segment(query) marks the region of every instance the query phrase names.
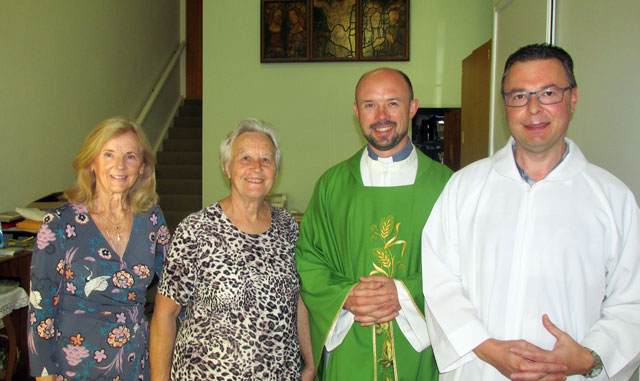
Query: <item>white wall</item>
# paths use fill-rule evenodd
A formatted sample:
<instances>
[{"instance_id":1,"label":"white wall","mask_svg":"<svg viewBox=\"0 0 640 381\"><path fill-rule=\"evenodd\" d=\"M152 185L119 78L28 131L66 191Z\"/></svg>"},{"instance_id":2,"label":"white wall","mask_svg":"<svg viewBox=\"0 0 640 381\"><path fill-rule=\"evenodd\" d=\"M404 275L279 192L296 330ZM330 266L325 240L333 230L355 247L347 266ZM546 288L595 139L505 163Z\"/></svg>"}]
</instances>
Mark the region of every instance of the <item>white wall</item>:
<instances>
[{"instance_id":1,"label":"white wall","mask_svg":"<svg viewBox=\"0 0 640 381\"><path fill-rule=\"evenodd\" d=\"M89 130L103 119L117 114L135 118L152 90L178 44L180 9L179 0L76 0L54 1L22 0L18 1L0 1L0 82L2 86L0 93L0 211L11 210L17 206L23 206L48 193L65 189L73 184L75 177L71 164ZM146 127L153 141L161 128L158 115L152 115ZM179 78L174 74L169 85L176 99L179 94ZM171 101L164 95L160 100L159 111L170 108Z\"/></svg>"},{"instance_id":2,"label":"white wall","mask_svg":"<svg viewBox=\"0 0 640 381\"><path fill-rule=\"evenodd\" d=\"M501 81L504 65L509 55L521 47L530 43L545 42L547 31L547 1L515 0L503 0L495 2L494 13L494 30L492 44L493 75L492 82L492 124L490 132L490 139L493 146L489 147L492 153L502 148L510 136L503 110L503 104L501 92Z\"/></svg>"},{"instance_id":3,"label":"white wall","mask_svg":"<svg viewBox=\"0 0 640 381\"><path fill-rule=\"evenodd\" d=\"M640 0L619 0L610 3L597 0L557 0L556 44L566 49L573 56L579 92L577 107L568 134L580 147L590 161L610 171L626 183L634 192L636 200L640 199L640 96L640 48Z\"/></svg>"}]
</instances>

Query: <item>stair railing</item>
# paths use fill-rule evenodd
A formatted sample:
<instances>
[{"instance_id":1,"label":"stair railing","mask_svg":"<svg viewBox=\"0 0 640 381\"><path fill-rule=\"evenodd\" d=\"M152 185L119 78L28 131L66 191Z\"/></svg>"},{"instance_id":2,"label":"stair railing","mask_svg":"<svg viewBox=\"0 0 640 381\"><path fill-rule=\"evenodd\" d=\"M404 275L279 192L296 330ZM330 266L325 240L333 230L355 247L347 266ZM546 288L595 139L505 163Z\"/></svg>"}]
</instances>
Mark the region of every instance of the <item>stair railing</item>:
<instances>
[{"instance_id":1,"label":"stair railing","mask_svg":"<svg viewBox=\"0 0 640 381\"><path fill-rule=\"evenodd\" d=\"M186 42L183 40L179 45L160 78L136 120L136 123L141 126L144 121L149 113L155 101L160 93L173 69L178 61L180 56L186 45Z\"/></svg>"}]
</instances>

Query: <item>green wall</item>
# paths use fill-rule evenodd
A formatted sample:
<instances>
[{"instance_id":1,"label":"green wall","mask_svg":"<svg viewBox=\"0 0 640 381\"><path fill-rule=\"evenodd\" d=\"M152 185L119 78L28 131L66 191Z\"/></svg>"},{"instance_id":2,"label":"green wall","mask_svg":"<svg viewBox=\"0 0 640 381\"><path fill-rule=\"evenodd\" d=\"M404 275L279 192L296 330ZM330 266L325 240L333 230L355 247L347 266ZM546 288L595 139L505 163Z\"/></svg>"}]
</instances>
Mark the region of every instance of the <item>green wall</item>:
<instances>
[{"instance_id":1,"label":"green wall","mask_svg":"<svg viewBox=\"0 0 640 381\"><path fill-rule=\"evenodd\" d=\"M260 64L260 1L204 1L203 10L203 203L207 205L227 196L229 189L220 169L218 154L219 143L243 118L254 117L271 123L280 133L284 164L273 192L288 194L288 208L305 211L316 180L329 167L350 156L365 144L353 114L354 86L361 74L376 67L389 66L405 71L412 80L416 96L422 107L460 107L461 63L474 49L491 38L493 0L413 0L411 4L410 62Z\"/></svg>"},{"instance_id":2,"label":"green wall","mask_svg":"<svg viewBox=\"0 0 640 381\"><path fill-rule=\"evenodd\" d=\"M34 200L51 192L63 190L73 184L75 176L71 163L89 130L103 119L114 115L137 116L177 46L180 34L180 4L178 0L75 0L53 1L30 0L10 1L1 0L0 5L0 84L0 149L2 160L0 167L0 212L24 206ZM150 122L144 126L153 141L159 134L161 126ZM176 73L172 81L174 103L179 97L179 78ZM160 112L170 106L159 105ZM155 115L148 120L159 120Z\"/></svg>"}]
</instances>

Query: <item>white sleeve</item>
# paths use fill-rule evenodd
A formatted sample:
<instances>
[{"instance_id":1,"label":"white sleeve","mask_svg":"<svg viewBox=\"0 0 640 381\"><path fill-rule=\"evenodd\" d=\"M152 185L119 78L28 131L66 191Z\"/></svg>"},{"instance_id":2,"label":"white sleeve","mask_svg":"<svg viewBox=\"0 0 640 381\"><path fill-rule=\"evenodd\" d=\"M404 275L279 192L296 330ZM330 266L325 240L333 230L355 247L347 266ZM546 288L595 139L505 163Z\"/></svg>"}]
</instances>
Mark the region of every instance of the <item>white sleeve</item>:
<instances>
[{"instance_id":1,"label":"white sleeve","mask_svg":"<svg viewBox=\"0 0 640 381\"><path fill-rule=\"evenodd\" d=\"M425 319L413 301L404 284L399 280L394 280L398 293L398 297L401 308L399 316L395 318L398 325L402 332L414 349L418 352L422 351L430 345ZM349 311L343 308L340 313L334 324L329 331L325 345L327 351L331 351L341 344L354 322L354 315Z\"/></svg>"},{"instance_id":2,"label":"white sleeve","mask_svg":"<svg viewBox=\"0 0 640 381\"><path fill-rule=\"evenodd\" d=\"M430 346L430 342L425 319L420 311L415 304L404 284L402 281L394 279L398 295L399 302L401 309L395 320L407 340L418 353Z\"/></svg>"},{"instance_id":3,"label":"white sleeve","mask_svg":"<svg viewBox=\"0 0 640 381\"><path fill-rule=\"evenodd\" d=\"M621 197L616 201L614 196L608 200L612 205L616 228L618 235L611 250L613 254L607 262L606 269L606 295L601 307L601 318L597 320L580 344L593 350L601 357L605 369L597 379L607 379L607 375L612 380L628 380L640 364L640 211L633 195L629 191L626 197Z\"/></svg>"},{"instance_id":4,"label":"white sleeve","mask_svg":"<svg viewBox=\"0 0 640 381\"><path fill-rule=\"evenodd\" d=\"M336 319L334 324L329 331L325 345L327 351L331 351L341 344L344 339L349 331L354 322L354 316L351 312L344 308L343 308Z\"/></svg>"},{"instance_id":5,"label":"white sleeve","mask_svg":"<svg viewBox=\"0 0 640 381\"><path fill-rule=\"evenodd\" d=\"M422 234L422 268L423 290L426 304L425 311L428 331L438 366L441 373L452 371L463 364L476 358L473 349L491 336L477 316L477 312L472 302L464 293L459 262L457 235L456 198L458 193L456 187L457 182L450 180L433 208Z\"/></svg>"}]
</instances>

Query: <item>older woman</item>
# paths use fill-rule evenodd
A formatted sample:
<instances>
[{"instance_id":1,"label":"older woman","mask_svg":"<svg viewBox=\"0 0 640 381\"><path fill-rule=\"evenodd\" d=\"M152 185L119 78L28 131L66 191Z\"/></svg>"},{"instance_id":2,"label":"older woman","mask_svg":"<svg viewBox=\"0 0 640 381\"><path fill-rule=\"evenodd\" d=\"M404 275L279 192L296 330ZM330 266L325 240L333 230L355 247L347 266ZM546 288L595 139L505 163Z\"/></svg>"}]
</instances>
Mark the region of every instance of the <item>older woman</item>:
<instances>
[{"instance_id":1,"label":"older woman","mask_svg":"<svg viewBox=\"0 0 640 381\"><path fill-rule=\"evenodd\" d=\"M138 126L124 118L112 118L101 123L92 130L73 163L77 176L76 185L64 193L70 203L46 214L38 234L31 267L30 324L28 335L31 374L41 379L53 379L55 374L59 380L88 379L129 380L148 379L148 327L144 313L146 290L155 274L161 272L169 235L161 210L156 204L154 160L146 140Z\"/></svg>"},{"instance_id":2,"label":"older woman","mask_svg":"<svg viewBox=\"0 0 640 381\"><path fill-rule=\"evenodd\" d=\"M167 262L159 285L154 314L151 325L151 371L153 380L296 380L301 378L300 346L306 361L305 375L314 378L306 310L299 296L299 281L294 262L294 250L299 228L288 212L267 203L264 198L273 186L281 161L277 138L272 129L253 119L241 122L221 145L221 166L230 183L230 195L218 202L189 216L179 224L167 258ZM182 312L183 319L176 337L176 317Z\"/></svg>"}]
</instances>

